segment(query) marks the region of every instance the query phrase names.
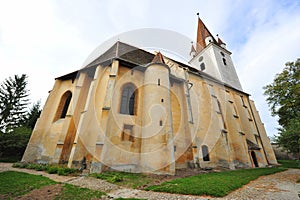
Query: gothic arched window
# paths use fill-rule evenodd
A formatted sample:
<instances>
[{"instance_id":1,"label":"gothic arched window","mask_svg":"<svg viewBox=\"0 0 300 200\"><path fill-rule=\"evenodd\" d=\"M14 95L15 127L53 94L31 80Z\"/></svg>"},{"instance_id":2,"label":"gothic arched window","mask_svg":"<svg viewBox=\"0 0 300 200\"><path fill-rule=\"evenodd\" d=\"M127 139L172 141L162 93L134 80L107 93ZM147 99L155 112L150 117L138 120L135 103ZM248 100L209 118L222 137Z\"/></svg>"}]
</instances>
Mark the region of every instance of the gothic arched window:
<instances>
[{"instance_id":1,"label":"gothic arched window","mask_svg":"<svg viewBox=\"0 0 300 200\"><path fill-rule=\"evenodd\" d=\"M72 93L69 91L68 91L64 93L61 98L58 107L54 120L55 121L61 118L65 118L72 98Z\"/></svg>"},{"instance_id":2,"label":"gothic arched window","mask_svg":"<svg viewBox=\"0 0 300 200\"><path fill-rule=\"evenodd\" d=\"M135 99L136 94L135 89L135 87L131 84L127 84L129 85L125 85L125 87L123 87L121 99L120 108L120 112L121 114L134 115Z\"/></svg>"},{"instance_id":3,"label":"gothic arched window","mask_svg":"<svg viewBox=\"0 0 300 200\"><path fill-rule=\"evenodd\" d=\"M203 161L210 161L208 147L206 145L202 145L202 149Z\"/></svg>"}]
</instances>

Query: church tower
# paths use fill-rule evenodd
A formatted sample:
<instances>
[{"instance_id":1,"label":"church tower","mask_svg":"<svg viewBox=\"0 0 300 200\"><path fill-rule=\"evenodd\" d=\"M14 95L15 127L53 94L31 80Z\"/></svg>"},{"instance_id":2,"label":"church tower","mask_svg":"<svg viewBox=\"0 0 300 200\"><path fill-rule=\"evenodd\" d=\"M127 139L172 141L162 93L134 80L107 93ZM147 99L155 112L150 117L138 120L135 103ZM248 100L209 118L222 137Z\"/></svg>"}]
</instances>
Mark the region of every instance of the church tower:
<instances>
[{"instance_id":1,"label":"church tower","mask_svg":"<svg viewBox=\"0 0 300 200\"><path fill-rule=\"evenodd\" d=\"M216 40L213 36L199 17L198 16L198 20L197 41L196 48L192 47L195 51L192 58L189 62L193 67L206 73L228 85L238 90L242 91L242 88L234 66L231 57L231 52L226 49L226 44L219 38Z\"/></svg>"}]
</instances>

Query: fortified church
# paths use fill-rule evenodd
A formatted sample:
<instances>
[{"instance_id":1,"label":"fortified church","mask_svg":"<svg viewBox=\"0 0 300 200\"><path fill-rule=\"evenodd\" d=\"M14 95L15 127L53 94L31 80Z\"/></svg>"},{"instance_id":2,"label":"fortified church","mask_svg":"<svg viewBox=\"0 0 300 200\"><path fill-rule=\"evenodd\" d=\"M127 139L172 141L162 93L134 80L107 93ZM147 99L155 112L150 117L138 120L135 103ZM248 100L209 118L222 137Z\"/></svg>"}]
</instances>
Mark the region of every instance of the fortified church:
<instances>
[{"instance_id":1,"label":"fortified church","mask_svg":"<svg viewBox=\"0 0 300 200\"><path fill-rule=\"evenodd\" d=\"M26 162L48 163L53 164L65 164L69 167L79 168L83 166L90 172L99 172L112 169L124 171L163 174L176 174L176 169L187 168L208 168L223 167L231 169L241 168L261 167L278 164L263 124L253 101L249 99L249 95L242 88L231 58L231 53L220 38L215 39L200 18L198 18L197 44L191 46L191 59L188 64L180 62L159 52L151 53L138 47L118 41L81 70L76 71L57 78L35 127L22 160Z\"/></svg>"}]
</instances>

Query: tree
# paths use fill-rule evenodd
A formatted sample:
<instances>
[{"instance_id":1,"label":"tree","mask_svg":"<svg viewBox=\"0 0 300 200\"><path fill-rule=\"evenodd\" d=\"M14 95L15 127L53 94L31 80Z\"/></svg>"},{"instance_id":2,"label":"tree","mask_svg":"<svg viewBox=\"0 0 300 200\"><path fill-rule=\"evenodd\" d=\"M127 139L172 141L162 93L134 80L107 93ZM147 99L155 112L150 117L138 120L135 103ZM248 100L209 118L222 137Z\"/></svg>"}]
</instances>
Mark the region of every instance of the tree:
<instances>
[{"instance_id":1,"label":"tree","mask_svg":"<svg viewBox=\"0 0 300 200\"><path fill-rule=\"evenodd\" d=\"M289 151L295 153L299 154L300 136L300 72L300 59L297 59L296 62L288 62L282 72L276 75L272 83L264 87L265 92L263 93L267 96L267 101L270 107L273 116L277 115L279 118L278 122L282 127L278 129L279 131L279 135L277 139L278 143Z\"/></svg>"},{"instance_id":2,"label":"tree","mask_svg":"<svg viewBox=\"0 0 300 200\"><path fill-rule=\"evenodd\" d=\"M15 128L19 127L22 123L22 118L23 120L26 113L26 108L29 103L27 97L29 96L28 91L26 88L27 84L27 77L24 73L20 76L16 75L12 78L11 76L3 82L0 87L0 129L4 132L9 132Z\"/></svg>"},{"instance_id":3,"label":"tree","mask_svg":"<svg viewBox=\"0 0 300 200\"><path fill-rule=\"evenodd\" d=\"M40 101L39 101L35 103L34 103L30 109L26 114L23 120L23 125L33 130L37 120L39 117L41 113L41 108Z\"/></svg>"},{"instance_id":4,"label":"tree","mask_svg":"<svg viewBox=\"0 0 300 200\"><path fill-rule=\"evenodd\" d=\"M285 128L279 128L280 134L277 138L277 142L286 149L290 152L295 153L297 156L298 154L298 159L300 159L300 119L292 119Z\"/></svg>"}]
</instances>

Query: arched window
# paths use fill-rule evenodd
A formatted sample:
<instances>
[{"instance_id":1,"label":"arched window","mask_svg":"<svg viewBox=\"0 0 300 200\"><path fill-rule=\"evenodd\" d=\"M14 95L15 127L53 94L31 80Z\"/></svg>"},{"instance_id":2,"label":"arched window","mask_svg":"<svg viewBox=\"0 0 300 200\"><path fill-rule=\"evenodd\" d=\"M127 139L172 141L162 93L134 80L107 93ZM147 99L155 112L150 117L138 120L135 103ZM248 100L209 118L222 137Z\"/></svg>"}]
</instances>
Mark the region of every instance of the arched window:
<instances>
[{"instance_id":1,"label":"arched window","mask_svg":"<svg viewBox=\"0 0 300 200\"><path fill-rule=\"evenodd\" d=\"M132 84L128 84L123 88L122 93L120 108L120 112L121 114L134 115L135 99L136 94L135 93L135 88Z\"/></svg>"},{"instance_id":2,"label":"arched window","mask_svg":"<svg viewBox=\"0 0 300 200\"><path fill-rule=\"evenodd\" d=\"M201 149L202 148L203 161L210 161L208 147L206 145L202 145Z\"/></svg>"},{"instance_id":3,"label":"arched window","mask_svg":"<svg viewBox=\"0 0 300 200\"><path fill-rule=\"evenodd\" d=\"M64 93L61 98L56 114L54 120L55 121L61 118L65 118L72 98L72 93L69 91L68 91Z\"/></svg>"}]
</instances>

